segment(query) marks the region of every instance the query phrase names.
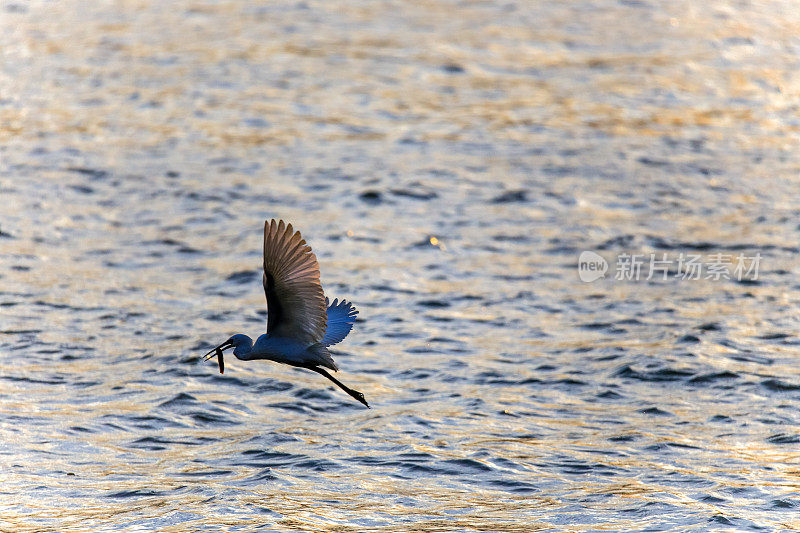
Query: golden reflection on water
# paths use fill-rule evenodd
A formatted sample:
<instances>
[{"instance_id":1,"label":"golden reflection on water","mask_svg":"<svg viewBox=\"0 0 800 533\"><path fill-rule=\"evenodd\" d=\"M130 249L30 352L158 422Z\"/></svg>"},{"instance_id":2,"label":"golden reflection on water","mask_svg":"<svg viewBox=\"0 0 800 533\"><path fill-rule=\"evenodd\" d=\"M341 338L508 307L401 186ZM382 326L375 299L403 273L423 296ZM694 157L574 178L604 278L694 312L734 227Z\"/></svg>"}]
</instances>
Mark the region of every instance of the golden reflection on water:
<instances>
[{"instance_id":1,"label":"golden reflection on water","mask_svg":"<svg viewBox=\"0 0 800 533\"><path fill-rule=\"evenodd\" d=\"M109 6L67 3L54 5L33 3L23 14L5 14L7 56L12 60L1 82L17 105L2 107L2 141L53 133L82 145L99 139L121 149L160 144L172 138L217 148L289 143L311 135L322 140L388 141L406 134L375 111L406 114L425 140L457 138L478 124L499 136L536 142L526 127L591 128L616 136L657 136L702 128L711 139L739 143L741 147L793 145L799 127L783 119L800 92L800 79L773 54L790 45L800 22L784 10L778 20L767 17L759 6L730 8L720 1L703 13L674 4L669 13L605 6L584 14L578 4L518 7L520 17L499 14L493 7L461 6L457 22L436 1L403 8L395 27L383 18L387 7L379 2L368 16L354 7L314 6L327 14L307 20L305 11L247 17L252 5L225 2L201 7L177 4L168 10L150 3L125 2ZM217 64L226 64L219 87L193 90ZM263 84L247 66L255 63L289 76ZM237 122L242 115L271 116L270 127L253 129ZM347 21L365 33L331 31L339 21ZM439 64L461 65L457 76L429 68ZM300 31L287 35L276 34L274 24L292 25ZM298 102L315 107L312 114L292 112ZM357 103L366 93L373 100L363 112ZM342 133L341 126L368 129L358 133ZM659 102L658 94L676 94L678 99ZM624 43L641 43L636 52L625 51ZM391 68L382 59L399 62L399 68ZM715 44L733 42L720 53ZM319 130L321 124L336 126L334 131ZM756 128L757 136L737 134Z\"/></svg>"}]
</instances>

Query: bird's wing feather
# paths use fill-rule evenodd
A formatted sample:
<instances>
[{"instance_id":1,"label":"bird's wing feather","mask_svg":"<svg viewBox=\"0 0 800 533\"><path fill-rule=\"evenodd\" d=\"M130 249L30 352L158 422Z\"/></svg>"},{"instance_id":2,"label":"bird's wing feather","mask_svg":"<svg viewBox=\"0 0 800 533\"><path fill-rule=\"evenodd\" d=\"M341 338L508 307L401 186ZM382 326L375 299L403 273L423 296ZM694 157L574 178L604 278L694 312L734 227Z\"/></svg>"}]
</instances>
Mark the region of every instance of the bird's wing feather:
<instances>
[{"instance_id":1,"label":"bird's wing feather","mask_svg":"<svg viewBox=\"0 0 800 533\"><path fill-rule=\"evenodd\" d=\"M327 321L326 302L320 282L319 266L316 257L299 233L295 232L290 224L286 225L283 221L265 221L264 240L264 275L263 280L268 308L267 332L275 336L291 338L304 342L315 343L319 342L325 334Z\"/></svg>"},{"instance_id":2,"label":"bird's wing feather","mask_svg":"<svg viewBox=\"0 0 800 533\"><path fill-rule=\"evenodd\" d=\"M336 299L327 307L327 329L320 343L324 346L329 346L341 342L350 332L356 319L358 312L351 303L344 300L340 302ZM326 304L329 302L326 297Z\"/></svg>"}]
</instances>

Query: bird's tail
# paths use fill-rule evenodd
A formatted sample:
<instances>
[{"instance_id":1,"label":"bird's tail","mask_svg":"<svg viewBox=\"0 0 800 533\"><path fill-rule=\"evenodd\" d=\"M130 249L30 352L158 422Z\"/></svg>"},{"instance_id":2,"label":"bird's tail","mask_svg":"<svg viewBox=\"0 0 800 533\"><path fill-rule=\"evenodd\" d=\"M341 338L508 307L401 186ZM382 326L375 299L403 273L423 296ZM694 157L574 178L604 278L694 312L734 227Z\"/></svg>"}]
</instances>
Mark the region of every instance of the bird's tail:
<instances>
[{"instance_id":1,"label":"bird's tail","mask_svg":"<svg viewBox=\"0 0 800 533\"><path fill-rule=\"evenodd\" d=\"M358 312L352 304L344 300L340 301L336 299L327 307L327 327L326 332L320 344L326 347L342 341L350 332L356 319ZM326 297L326 304L330 303Z\"/></svg>"},{"instance_id":2,"label":"bird's tail","mask_svg":"<svg viewBox=\"0 0 800 533\"><path fill-rule=\"evenodd\" d=\"M307 349L307 353L314 358L314 364L328 368L335 371L339 371L335 363L327 348L320 343L318 343L311 346Z\"/></svg>"}]
</instances>

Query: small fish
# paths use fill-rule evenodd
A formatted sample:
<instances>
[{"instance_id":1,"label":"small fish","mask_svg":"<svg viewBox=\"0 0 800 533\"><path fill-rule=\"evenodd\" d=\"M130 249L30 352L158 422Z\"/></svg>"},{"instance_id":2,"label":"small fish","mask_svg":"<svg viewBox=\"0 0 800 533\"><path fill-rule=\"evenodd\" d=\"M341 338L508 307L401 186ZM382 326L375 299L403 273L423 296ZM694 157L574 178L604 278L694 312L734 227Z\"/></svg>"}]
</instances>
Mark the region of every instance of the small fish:
<instances>
[{"instance_id":1,"label":"small fish","mask_svg":"<svg viewBox=\"0 0 800 533\"><path fill-rule=\"evenodd\" d=\"M224 367L223 354L222 350L218 347L215 351L218 359L220 373L223 374L224 372Z\"/></svg>"}]
</instances>

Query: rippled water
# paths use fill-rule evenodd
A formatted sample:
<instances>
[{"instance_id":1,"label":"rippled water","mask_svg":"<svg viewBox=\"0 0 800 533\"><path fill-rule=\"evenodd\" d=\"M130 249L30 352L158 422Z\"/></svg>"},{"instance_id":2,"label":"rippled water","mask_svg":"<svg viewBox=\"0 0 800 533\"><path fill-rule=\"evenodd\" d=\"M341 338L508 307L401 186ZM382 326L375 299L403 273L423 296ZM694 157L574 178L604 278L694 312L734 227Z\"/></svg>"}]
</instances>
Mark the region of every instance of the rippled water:
<instances>
[{"instance_id":1,"label":"rippled water","mask_svg":"<svg viewBox=\"0 0 800 533\"><path fill-rule=\"evenodd\" d=\"M3 531L84 530L523 530L800 529L800 420L798 240L800 233L798 130L800 15L793 2L601 2L140 2L5 2L0 5L0 474L0 527ZM231 360L224 376L198 356L234 332L263 333L266 315L259 273L262 220L275 217L292 221L317 251L327 295L352 299L361 311L355 330L335 351L342 381L364 392L374 409L367 410L317 375L277 364ZM658 255L761 255L758 279L661 279L617 280L614 261L622 254ZM606 277L588 284L578 280L578 255L593 249L611 263Z\"/></svg>"}]
</instances>

